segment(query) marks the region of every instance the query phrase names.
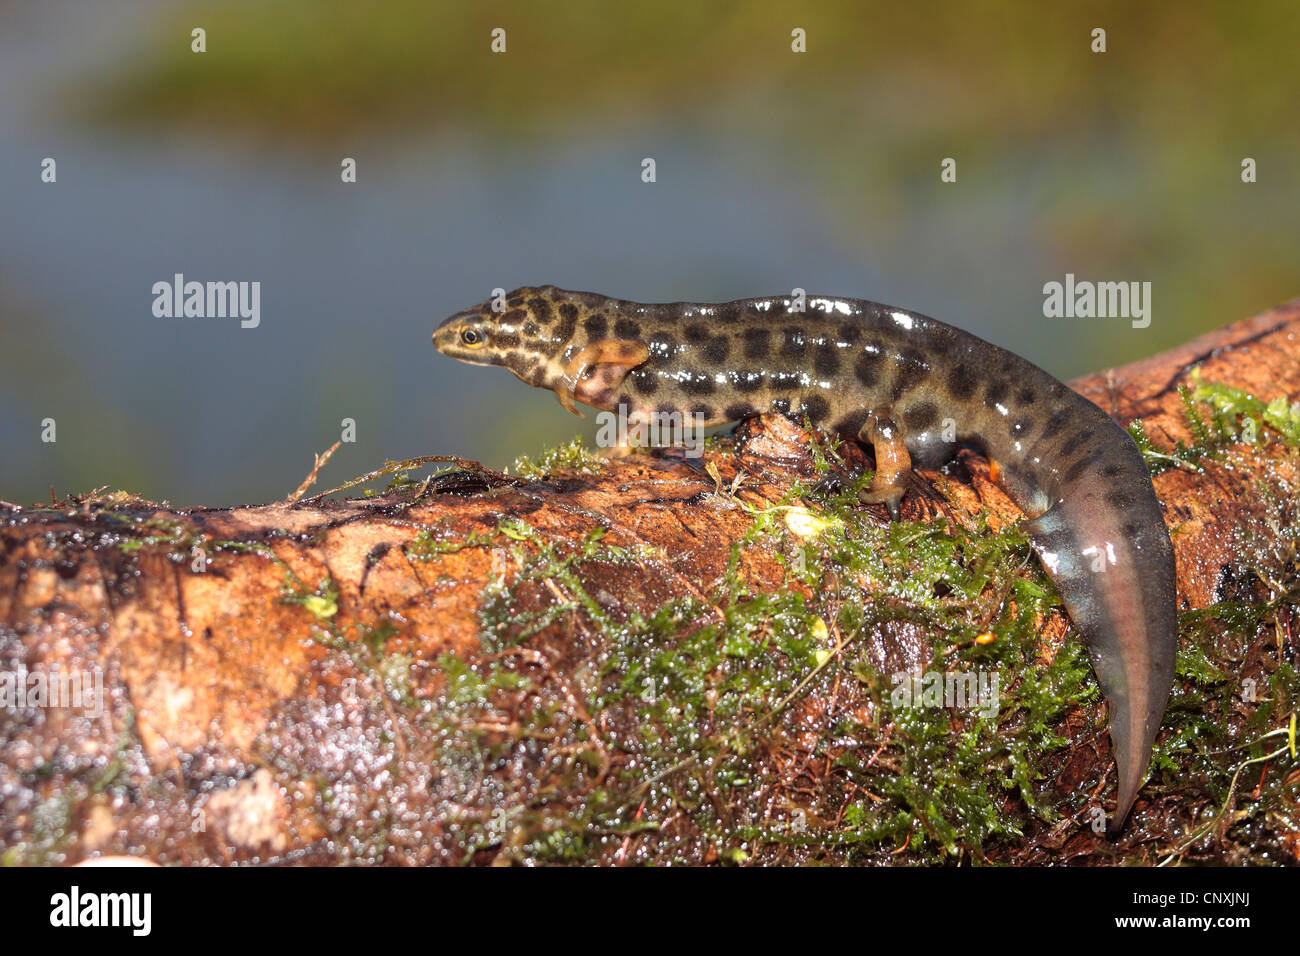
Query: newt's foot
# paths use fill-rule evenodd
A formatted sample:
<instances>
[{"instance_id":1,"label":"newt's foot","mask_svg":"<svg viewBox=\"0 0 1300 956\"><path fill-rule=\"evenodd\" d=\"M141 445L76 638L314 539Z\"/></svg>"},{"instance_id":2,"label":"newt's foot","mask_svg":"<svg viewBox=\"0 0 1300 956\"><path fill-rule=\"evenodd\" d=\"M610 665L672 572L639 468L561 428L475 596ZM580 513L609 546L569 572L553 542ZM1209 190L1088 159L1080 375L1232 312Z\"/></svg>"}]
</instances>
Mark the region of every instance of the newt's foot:
<instances>
[{"instance_id":1,"label":"newt's foot","mask_svg":"<svg viewBox=\"0 0 1300 956\"><path fill-rule=\"evenodd\" d=\"M900 504L904 494L904 485L911 471L910 455L901 434L888 409L873 412L866 424L860 429L859 439L872 442L876 460L876 470L870 488L860 493L859 498L864 504L885 504L893 521L900 518Z\"/></svg>"},{"instance_id":2,"label":"newt's foot","mask_svg":"<svg viewBox=\"0 0 1300 956\"><path fill-rule=\"evenodd\" d=\"M870 487L858 491L857 498L862 504L880 504L885 505L892 519L896 520L900 518L901 501L905 495L905 489L901 486L889 485L879 489L874 480ZM831 469L812 487L811 494L821 497L833 495L852 487L860 477L839 469Z\"/></svg>"},{"instance_id":3,"label":"newt's foot","mask_svg":"<svg viewBox=\"0 0 1300 956\"><path fill-rule=\"evenodd\" d=\"M887 509L892 520L900 520L900 509L901 501L904 495L904 488L896 486L889 486L878 491L874 484L871 488L860 491L858 496L860 501L865 504L884 504Z\"/></svg>"}]
</instances>

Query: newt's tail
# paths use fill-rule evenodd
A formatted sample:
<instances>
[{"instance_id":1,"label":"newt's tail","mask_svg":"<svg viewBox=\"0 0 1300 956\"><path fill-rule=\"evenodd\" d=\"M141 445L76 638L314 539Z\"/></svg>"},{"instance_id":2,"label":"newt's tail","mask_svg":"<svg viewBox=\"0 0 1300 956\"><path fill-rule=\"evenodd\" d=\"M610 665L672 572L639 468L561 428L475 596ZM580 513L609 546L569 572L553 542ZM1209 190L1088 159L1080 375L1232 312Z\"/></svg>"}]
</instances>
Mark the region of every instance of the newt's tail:
<instances>
[{"instance_id":1,"label":"newt's tail","mask_svg":"<svg viewBox=\"0 0 1300 956\"><path fill-rule=\"evenodd\" d=\"M1177 645L1175 565L1169 536L1145 466L1135 446L1115 448L1097 465L1061 491L1056 505L1025 526L1034 548L1056 586L1087 647L1108 709L1110 734L1119 774L1115 811L1110 824L1112 835L1121 829L1143 781L1172 686Z\"/></svg>"}]
</instances>

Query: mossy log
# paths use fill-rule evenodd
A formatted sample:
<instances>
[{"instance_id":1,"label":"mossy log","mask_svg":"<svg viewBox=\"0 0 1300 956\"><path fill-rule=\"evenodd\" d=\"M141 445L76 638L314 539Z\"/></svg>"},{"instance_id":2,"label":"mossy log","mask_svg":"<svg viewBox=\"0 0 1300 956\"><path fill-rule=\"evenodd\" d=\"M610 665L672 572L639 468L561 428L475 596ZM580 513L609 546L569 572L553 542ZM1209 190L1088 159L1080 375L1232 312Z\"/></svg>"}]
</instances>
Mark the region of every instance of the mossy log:
<instances>
[{"instance_id":1,"label":"mossy log","mask_svg":"<svg viewBox=\"0 0 1300 956\"><path fill-rule=\"evenodd\" d=\"M915 478L899 523L843 494L812 493L829 455L853 473L871 465L856 443L832 445L778 416L750 420L693 459L673 449L606 460L572 448L516 475L469 465L357 499L314 498L253 507L171 509L123 493L76 496L46 507L0 506L0 665L28 695L0 711L0 850L7 862L59 863L120 854L165 863L752 863L1300 861L1300 771L1295 754L1297 560L1295 403L1300 399L1300 303L1291 303L1151 359L1071 383L1125 424L1139 417L1177 553L1183 654L1150 781L1118 841L1096 832L1115 785L1103 710L1084 652L979 454ZM996 697L964 705L899 699L902 673L993 677ZM98 702L35 701L36 677L78 674L103 681Z\"/></svg>"}]
</instances>

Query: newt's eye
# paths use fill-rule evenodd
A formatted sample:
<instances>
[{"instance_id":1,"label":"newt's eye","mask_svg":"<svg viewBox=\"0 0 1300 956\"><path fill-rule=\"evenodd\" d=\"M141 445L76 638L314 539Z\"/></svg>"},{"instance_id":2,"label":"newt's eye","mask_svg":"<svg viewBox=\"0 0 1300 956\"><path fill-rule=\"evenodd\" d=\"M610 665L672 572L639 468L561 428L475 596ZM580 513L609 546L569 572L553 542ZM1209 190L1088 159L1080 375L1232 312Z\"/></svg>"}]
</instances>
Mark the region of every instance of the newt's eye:
<instances>
[{"instance_id":1,"label":"newt's eye","mask_svg":"<svg viewBox=\"0 0 1300 956\"><path fill-rule=\"evenodd\" d=\"M484 343L484 337L481 332L471 327L467 327L461 330L460 337L462 342L465 346L472 347L476 347Z\"/></svg>"}]
</instances>

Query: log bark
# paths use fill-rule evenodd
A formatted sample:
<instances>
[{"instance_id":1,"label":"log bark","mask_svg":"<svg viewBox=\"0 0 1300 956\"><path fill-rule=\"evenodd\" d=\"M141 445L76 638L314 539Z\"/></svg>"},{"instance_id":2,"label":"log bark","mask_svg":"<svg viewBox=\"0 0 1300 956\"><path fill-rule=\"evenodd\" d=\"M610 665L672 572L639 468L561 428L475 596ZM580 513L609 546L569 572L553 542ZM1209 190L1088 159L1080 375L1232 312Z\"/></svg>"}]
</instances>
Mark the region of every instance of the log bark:
<instances>
[{"instance_id":1,"label":"log bark","mask_svg":"<svg viewBox=\"0 0 1300 956\"><path fill-rule=\"evenodd\" d=\"M932 664L933 638L917 608L858 574L862 607L887 609L850 634L841 628L846 571L812 584L792 570L831 513L811 498L806 511L786 511L794 484L817 475L809 435L784 419L764 415L695 460L675 451L630 456L526 479L473 465L366 498L301 500L253 507L169 509L124 493L80 495L46 507L0 506L0 669L20 675L100 675L103 707L18 705L0 711L0 850L10 862L59 863L120 854L166 863L444 863L879 862L974 858L1033 863L1186 860L1300 859L1294 753L1251 764L1225 797L1223 783L1251 750L1220 758L1177 744L1147 786L1124 838L1109 842L1090 826L1115 783L1100 701L1085 698L1052 719L1068 746L1035 750L1027 779L1036 808L1014 786L991 786L998 817L1020 831L968 829L942 804L907 826L905 728L882 710L877 676ZM1288 510L1296 480L1294 448L1263 439L1154 475L1177 550L1179 600L1184 611L1241 605L1260 614L1204 638L1222 681L1180 672L1180 714L1194 709L1236 740L1258 742L1288 711L1274 699L1261 727L1235 685L1250 678L1264 696L1295 663L1294 538ZM1191 373L1271 399L1300 400L1300 303L1291 303L1147 360L1071 383L1123 423L1139 417L1161 451L1197 441L1178 389ZM903 520L993 534L1020 518L978 455L964 451L958 467L916 475ZM1034 623L1041 666L1076 638L1059 606ZM689 670L699 635L746 645L705 674ZM749 660L772 670L772 688L735 690ZM994 580L972 602L1005 609L1010 581ZM823 648L804 661L793 651L800 626ZM851 469L870 462L851 442L841 452ZM953 736L971 729L973 718L953 712ZM809 615L786 635L784 622L801 605ZM884 510L870 508L863 519L885 527Z\"/></svg>"}]
</instances>

